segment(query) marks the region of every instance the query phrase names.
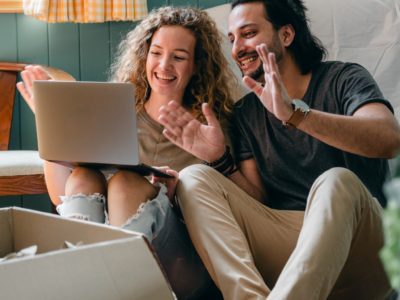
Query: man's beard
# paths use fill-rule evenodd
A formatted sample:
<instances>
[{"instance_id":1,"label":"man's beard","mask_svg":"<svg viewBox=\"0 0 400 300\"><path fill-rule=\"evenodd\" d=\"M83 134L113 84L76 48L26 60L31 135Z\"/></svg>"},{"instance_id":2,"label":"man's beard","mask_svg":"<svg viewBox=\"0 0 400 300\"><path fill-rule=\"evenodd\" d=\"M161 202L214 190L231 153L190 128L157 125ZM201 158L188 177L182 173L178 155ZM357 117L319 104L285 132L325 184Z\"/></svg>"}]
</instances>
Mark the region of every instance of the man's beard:
<instances>
[{"instance_id":1,"label":"man's beard","mask_svg":"<svg viewBox=\"0 0 400 300\"><path fill-rule=\"evenodd\" d=\"M262 76L264 75L264 71L262 62L260 60L260 63L256 70L248 74L247 75L248 76L257 81L262 81ZM242 72L242 76L246 75Z\"/></svg>"},{"instance_id":2,"label":"man's beard","mask_svg":"<svg viewBox=\"0 0 400 300\"><path fill-rule=\"evenodd\" d=\"M283 53L282 55L281 45L277 34L275 32L272 42L268 47L269 51L275 54L275 59L277 64L280 64L279 63L282 59ZM264 70L262 61L260 60L259 65L256 70L253 71L248 74L243 74L245 73L241 71L242 73L242 77L246 75L259 82L263 82L264 80L263 76L264 74Z\"/></svg>"}]
</instances>

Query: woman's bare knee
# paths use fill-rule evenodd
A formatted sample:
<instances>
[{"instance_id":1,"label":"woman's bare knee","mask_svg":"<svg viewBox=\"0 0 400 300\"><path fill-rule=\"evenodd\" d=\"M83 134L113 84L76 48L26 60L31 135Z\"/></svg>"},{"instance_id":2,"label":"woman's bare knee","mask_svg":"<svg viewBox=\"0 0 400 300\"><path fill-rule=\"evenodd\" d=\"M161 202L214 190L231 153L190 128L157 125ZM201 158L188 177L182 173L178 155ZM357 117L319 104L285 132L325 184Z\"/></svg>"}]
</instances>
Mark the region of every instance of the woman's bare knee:
<instances>
[{"instance_id":1,"label":"woman's bare knee","mask_svg":"<svg viewBox=\"0 0 400 300\"><path fill-rule=\"evenodd\" d=\"M65 190L65 195L72 195L81 193L88 195L98 193L105 195L107 188L107 183L105 178L103 174L99 170L83 167L76 167L72 172L68 178L66 183Z\"/></svg>"},{"instance_id":2,"label":"woman's bare knee","mask_svg":"<svg viewBox=\"0 0 400 300\"><path fill-rule=\"evenodd\" d=\"M136 213L140 205L148 200L155 198L157 194L157 190L147 179L140 175L129 171L119 171L109 180L108 187L108 205L109 221L111 225L120 226L125 223L128 219Z\"/></svg>"},{"instance_id":3,"label":"woman's bare knee","mask_svg":"<svg viewBox=\"0 0 400 300\"><path fill-rule=\"evenodd\" d=\"M109 190L109 194L123 194L135 198L143 198L143 201L154 198L157 192L156 188L144 177L136 173L129 171L122 170L114 174L110 180L108 186Z\"/></svg>"}]
</instances>

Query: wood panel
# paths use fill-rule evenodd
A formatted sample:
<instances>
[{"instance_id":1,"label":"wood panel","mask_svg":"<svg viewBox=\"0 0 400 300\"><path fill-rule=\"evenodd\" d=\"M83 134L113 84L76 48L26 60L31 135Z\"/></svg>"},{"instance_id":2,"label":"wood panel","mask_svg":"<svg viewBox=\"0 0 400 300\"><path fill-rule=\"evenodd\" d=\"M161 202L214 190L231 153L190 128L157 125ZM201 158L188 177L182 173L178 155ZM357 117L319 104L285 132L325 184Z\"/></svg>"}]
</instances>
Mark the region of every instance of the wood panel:
<instances>
[{"instance_id":1,"label":"wood panel","mask_svg":"<svg viewBox=\"0 0 400 300\"><path fill-rule=\"evenodd\" d=\"M25 175L21 176L7 176L7 178L2 178L2 185L0 188L0 193L4 194L13 195L36 194L42 194L47 193L45 186L44 175Z\"/></svg>"},{"instance_id":2,"label":"wood panel","mask_svg":"<svg viewBox=\"0 0 400 300\"><path fill-rule=\"evenodd\" d=\"M8 150L12 118L14 105L15 89L16 79L17 75L16 72L5 71L0 69L0 121L0 150Z\"/></svg>"}]
</instances>

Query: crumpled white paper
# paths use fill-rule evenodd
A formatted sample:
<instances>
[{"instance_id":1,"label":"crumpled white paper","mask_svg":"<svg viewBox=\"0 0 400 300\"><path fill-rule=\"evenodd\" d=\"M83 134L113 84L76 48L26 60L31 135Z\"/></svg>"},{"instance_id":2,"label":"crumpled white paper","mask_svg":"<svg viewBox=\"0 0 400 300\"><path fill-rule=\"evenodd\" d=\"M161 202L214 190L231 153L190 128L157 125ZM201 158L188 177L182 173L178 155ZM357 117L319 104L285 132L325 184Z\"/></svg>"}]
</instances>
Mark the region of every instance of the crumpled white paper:
<instances>
[{"instance_id":1,"label":"crumpled white paper","mask_svg":"<svg viewBox=\"0 0 400 300\"><path fill-rule=\"evenodd\" d=\"M13 252L0 259L0 263L7 260L24 257L28 257L36 255L37 251L37 245L34 245L27 247L17 252Z\"/></svg>"}]
</instances>

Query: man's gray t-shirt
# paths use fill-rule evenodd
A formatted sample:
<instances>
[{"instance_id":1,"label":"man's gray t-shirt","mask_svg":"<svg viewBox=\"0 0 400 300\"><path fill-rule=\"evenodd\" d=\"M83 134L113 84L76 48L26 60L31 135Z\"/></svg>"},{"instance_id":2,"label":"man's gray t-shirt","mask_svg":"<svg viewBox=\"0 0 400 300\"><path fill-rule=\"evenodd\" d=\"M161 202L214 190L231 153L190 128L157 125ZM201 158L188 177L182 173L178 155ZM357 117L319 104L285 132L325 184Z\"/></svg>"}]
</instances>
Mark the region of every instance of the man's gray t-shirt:
<instances>
[{"instance_id":1,"label":"man's gray t-shirt","mask_svg":"<svg viewBox=\"0 0 400 300\"><path fill-rule=\"evenodd\" d=\"M267 193L265 204L271 208L297 210L304 210L309 191L315 179L325 171L334 167L344 167L353 171L367 187L372 194L385 207L386 201L382 191L382 186L388 171L388 164L386 159L372 159L349 153L330 146L295 128L284 128L281 122L266 110L255 94L251 93L242 98L235 106L234 114L231 131L231 137L236 160L255 159L257 166ZM357 64L337 62L323 62L314 69L309 86L303 99L312 109L337 114L350 116L359 108L367 103L376 102L383 103L393 112L391 105L383 96L376 83L367 70Z\"/></svg>"}]
</instances>

